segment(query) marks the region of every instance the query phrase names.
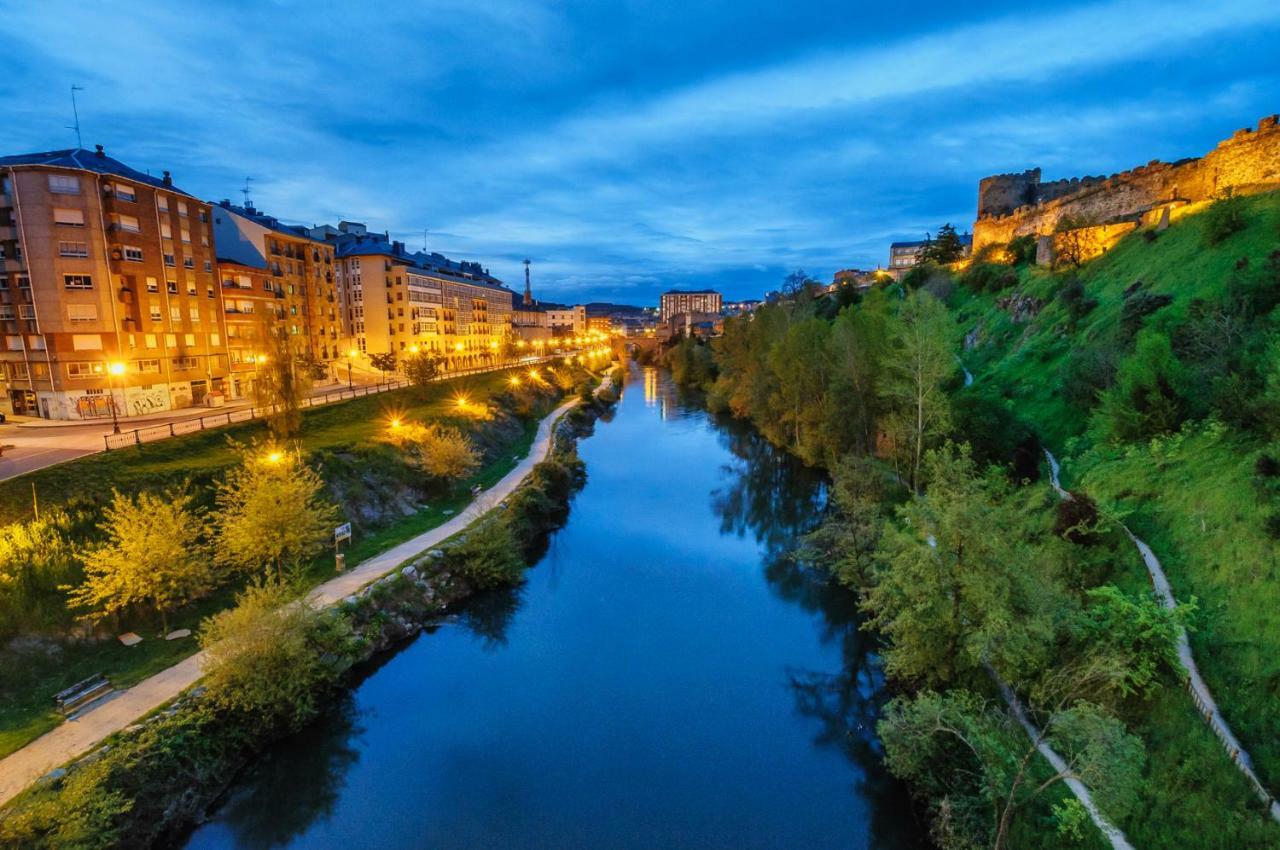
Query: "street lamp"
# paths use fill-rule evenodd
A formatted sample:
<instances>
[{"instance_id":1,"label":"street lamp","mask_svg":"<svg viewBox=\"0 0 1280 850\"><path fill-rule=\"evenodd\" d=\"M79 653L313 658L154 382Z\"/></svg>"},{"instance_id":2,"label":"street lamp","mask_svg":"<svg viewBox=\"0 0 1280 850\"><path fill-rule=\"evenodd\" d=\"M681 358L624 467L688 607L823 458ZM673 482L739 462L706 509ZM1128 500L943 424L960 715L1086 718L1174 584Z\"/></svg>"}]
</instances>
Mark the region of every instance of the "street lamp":
<instances>
[{"instance_id":1,"label":"street lamp","mask_svg":"<svg viewBox=\"0 0 1280 850\"><path fill-rule=\"evenodd\" d=\"M353 348L347 352L348 366L348 382L349 390L353 389L352 372L352 368L353 360L357 357L359 352Z\"/></svg>"},{"instance_id":2,"label":"street lamp","mask_svg":"<svg viewBox=\"0 0 1280 850\"><path fill-rule=\"evenodd\" d=\"M113 426L113 434L119 434L120 430L117 413L117 407L114 392L114 377L123 375L125 370L125 365L120 362L113 362L108 364L108 380L110 395L110 406L112 414Z\"/></svg>"}]
</instances>

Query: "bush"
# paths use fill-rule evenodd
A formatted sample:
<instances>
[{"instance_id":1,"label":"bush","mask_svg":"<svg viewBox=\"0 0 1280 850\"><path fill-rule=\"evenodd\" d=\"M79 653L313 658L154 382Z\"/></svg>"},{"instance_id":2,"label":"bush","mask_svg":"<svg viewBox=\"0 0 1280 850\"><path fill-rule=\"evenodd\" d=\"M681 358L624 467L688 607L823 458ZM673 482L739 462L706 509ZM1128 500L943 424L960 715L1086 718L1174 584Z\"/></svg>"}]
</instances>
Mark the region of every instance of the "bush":
<instances>
[{"instance_id":1,"label":"bush","mask_svg":"<svg viewBox=\"0 0 1280 850\"><path fill-rule=\"evenodd\" d=\"M1016 285L1018 281L1018 274L1014 269L1006 265L994 263L975 263L965 270L960 279L960 283L974 293L991 292L998 292Z\"/></svg>"},{"instance_id":2,"label":"bush","mask_svg":"<svg viewBox=\"0 0 1280 850\"><path fill-rule=\"evenodd\" d=\"M1016 237L1008 243L1006 250L1014 266L1035 264L1038 251L1038 240L1036 236L1028 234Z\"/></svg>"},{"instance_id":3,"label":"bush","mask_svg":"<svg viewBox=\"0 0 1280 850\"><path fill-rule=\"evenodd\" d=\"M455 544L446 548L445 567L458 571L477 591L516 584L520 579L525 565L520 548L508 523L503 519L494 517L482 522L466 532Z\"/></svg>"},{"instance_id":4,"label":"bush","mask_svg":"<svg viewBox=\"0 0 1280 850\"><path fill-rule=\"evenodd\" d=\"M1101 538L1098 529L1100 515L1096 503L1084 493L1072 491L1070 499L1061 499L1057 505L1054 528L1054 534L1076 545L1087 546L1097 545Z\"/></svg>"},{"instance_id":5,"label":"bush","mask_svg":"<svg viewBox=\"0 0 1280 850\"><path fill-rule=\"evenodd\" d=\"M1115 385L1102 394L1098 418L1105 434L1115 441L1136 441L1176 431L1186 417L1185 370L1174 354L1168 337L1158 332L1144 331L1138 338L1135 353L1121 364Z\"/></svg>"},{"instance_id":6,"label":"bush","mask_svg":"<svg viewBox=\"0 0 1280 850\"><path fill-rule=\"evenodd\" d=\"M456 428L435 423L401 423L390 430L390 441L408 452L414 464L432 477L443 480L455 480L465 477L474 471L480 464L480 457L472 441Z\"/></svg>"},{"instance_id":7,"label":"bush","mask_svg":"<svg viewBox=\"0 0 1280 850\"><path fill-rule=\"evenodd\" d=\"M1230 188L1214 200L1203 215L1205 240L1208 246L1213 247L1221 244L1231 236L1245 227L1246 223L1244 207L1244 198L1235 194Z\"/></svg>"},{"instance_id":8,"label":"bush","mask_svg":"<svg viewBox=\"0 0 1280 850\"><path fill-rule=\"evenodd\" d=\"M296 596L291 586L275 583L252 583L237 598L237 606L204 620L199 640L206 655L204 670L208 699L220 708L283 722L287 727L296 728L314 716L325 690L335 685L349 651L350 630L345 618L316 610Z\"/></svg>"},{"instance_id":9,"label":"bush","mask_svg":"<svg viewBox=\"0 0 1280 850\"><path fill-rule=\"evenodd\" d=\"M1058 291L1058 299L1067 313L1073 328L1097 306L1098 302L1094 299L1087 297L1084 286L1078 275L1069 274Z\"/></svg>"},{"instance_id":10,"label":"bush","mask_svg":"<svg viewBox=\"0 0 1280 850\"><path fill-rule=\"evenodd\" d=\"M1132 339L1142 327L1147 316L1172 303L1172 296L1165 294L1155 294L1144 288L1140 279L1125 290L1120 322L1123 339Z\"/></svg>"},{"instance_id":11,"label":"bush","mask_svg":"<svg viewBox=\"0 0 1280 850\"><path fill-rule=\"evenodd\" d=\"M1255 460L1254 471L1255 475L1261 478L1272 478L1280 475L1280 461L1273 456L1268 454L1262 454Z\"/></svg>"}]
</instances>

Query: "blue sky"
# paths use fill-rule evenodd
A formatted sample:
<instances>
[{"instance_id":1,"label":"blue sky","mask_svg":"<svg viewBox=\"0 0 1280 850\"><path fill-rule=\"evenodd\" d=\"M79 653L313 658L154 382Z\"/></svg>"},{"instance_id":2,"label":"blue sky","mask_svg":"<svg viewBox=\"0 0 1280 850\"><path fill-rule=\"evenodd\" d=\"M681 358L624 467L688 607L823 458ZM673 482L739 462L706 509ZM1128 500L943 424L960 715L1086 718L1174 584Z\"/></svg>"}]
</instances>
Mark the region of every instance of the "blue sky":
<instances>
[{"instance_id":1,"label":"blue sky","mask_svg":"<svg viewBox=\"0 0 1280 850\"><path fill-rule=\"evenodd\" d=\"M1040 165L1046 178L1115 172L1144 162L1199 154L1232 131L1280 110L1280 4L1272 0L1057 3L833 3L828 0L687 0L683 2L439 0L374 14L376 5L272 2L78 2L1 0L0 153L71 147L69 85L79 83L84 140L141 169L171 170L181 188L209 199L233 198L251 175L256 206L293 223L360 220L420 248L425 227L431 249L478 261L517 284L525 255L534 260L535 289L543 298L651 303L670 286L715 286L733 298L760 295L797 266L827 280L837 268L882 264L894 238L919 238L942 222L971 223L980 176Z\"/></svg>"}]
</instances>

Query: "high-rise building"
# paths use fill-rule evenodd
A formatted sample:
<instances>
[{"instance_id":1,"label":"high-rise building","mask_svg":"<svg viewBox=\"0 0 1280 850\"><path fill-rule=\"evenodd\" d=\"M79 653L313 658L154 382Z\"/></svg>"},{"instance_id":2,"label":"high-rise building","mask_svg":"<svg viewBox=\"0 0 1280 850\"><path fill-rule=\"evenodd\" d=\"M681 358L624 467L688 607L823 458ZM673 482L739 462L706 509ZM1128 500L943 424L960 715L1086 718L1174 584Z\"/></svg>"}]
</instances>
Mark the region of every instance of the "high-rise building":
<instances>
[{"instance_id":1,"label":"high-rise building","mask_svg":"<svg viewBox=\"0 0 1280 850\"><path fill-rule=\"evenodd\" d=\"M59 419L94 419L143 414L200 404L209 393L222 390L228 372L221 293L216 281L209 205L175 187L167 171L157 179L108 157L99 145L96 151L77 149L0 157L0 377L4 405L13 412Z\"/></svg>"},{"instance_id":2,"label":"high-rise building","mask_svg":"<svg viewBox=\"0 0 1280 850\"><path fill-rule=\"evenodd\" d=\"M709 289L704 290L671 290L662 294L660 298L660 318L663 323L667 322L674 316L685 314L718 316L721 310L722 298L720 293Z\"/></svg>"}]
</instances>

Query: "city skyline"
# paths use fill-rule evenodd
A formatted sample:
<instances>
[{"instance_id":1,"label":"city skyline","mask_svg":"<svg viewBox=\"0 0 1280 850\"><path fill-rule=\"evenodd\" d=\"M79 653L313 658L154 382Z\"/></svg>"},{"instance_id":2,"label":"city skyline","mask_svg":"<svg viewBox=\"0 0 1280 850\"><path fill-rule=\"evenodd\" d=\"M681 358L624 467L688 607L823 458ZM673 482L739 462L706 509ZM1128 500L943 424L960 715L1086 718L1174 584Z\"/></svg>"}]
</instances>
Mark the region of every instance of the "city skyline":
<instances>
[{"instance_id":1,"label":"city skyline","mask_svg":"<svg viewBox=\"0 0 1280 850\"><path fill-rule=\"evenodd\" d=\"M1136 3L1079 4L1026 15L1000 3L976 13L950 8L924 9L909 31L886 9L796 14L747 8L726 31L719 3L693 10L659 3L640 16L611 6L564 10L533 3L474 8L447 4L371 18L331 9L298 16L285 9L124 14L108 6L52 15L49 8L7 10L3 25L16 62L0 87L11 117L0 135L5 154L74 147L69 86L79 84L83 140L141 169L173 169L176 184L206 200L240 197L247 175L256 206L288 222L310 225L344 218L366 222L415 248L423 246L480 263L519 289L524 257L533 258L534 289L543 299L650 304L671 287L714 287L731 299L760 295L798 266L823 279L839 268L884 264L890 241L917 238L948 220L964 231L974 219L976 180L988 174L1040 166L1048 178L1121 171L1149 160L1194 156L1276 106L1268 100L1280 75L1262 61L1280 28L1280 8L1239 1L1228 10ZM57 49L56 29L71 19L93 31L114 33L72 52ZM124 43L157 61L132 63Z\"/></svg>"}]
</instances>

